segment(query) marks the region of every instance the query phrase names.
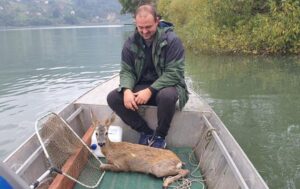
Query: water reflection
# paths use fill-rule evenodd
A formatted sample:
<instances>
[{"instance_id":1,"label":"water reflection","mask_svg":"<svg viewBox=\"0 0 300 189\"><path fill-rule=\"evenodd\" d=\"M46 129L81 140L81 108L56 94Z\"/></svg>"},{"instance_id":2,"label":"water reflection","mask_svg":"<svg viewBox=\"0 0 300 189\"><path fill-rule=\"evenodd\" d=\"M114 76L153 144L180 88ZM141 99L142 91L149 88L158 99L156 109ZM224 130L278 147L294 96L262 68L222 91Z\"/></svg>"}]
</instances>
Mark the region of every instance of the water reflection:
<instances>
[{"instance_id":1,"label":"water reflection","mask_svg":"<svg viewBox=\"0 0 300 189\"><path fill-rule=\"evenodd\" d=\"M34 132L34 122L37 118L49 111L56 111L71 102L92 87L105 80L118 72L120 65L120 54L124 39L127 33L133 29L123 27L113 28L74 28L46 29L0 31L0 121L0 144L1 148L0 153L0 159L3 159Z\"/></svg>"},{"instance_id":2,"label":"water reflection","mask_svg":"<svg viewBox=\"0 0 300 189\"><path fill-rule=\"evenodd\" d=\"M257 57L209 56L195 56L190 53L187 57L187 73L192 79L194 89L206 99L220 117L246 153L255 166L267 182L270 188L278 188L295 189L300 187L300 174L299 176L300 155L300 63L299 59L291 57L279 57L275 58Z\"/></svg>"}]
</instances>

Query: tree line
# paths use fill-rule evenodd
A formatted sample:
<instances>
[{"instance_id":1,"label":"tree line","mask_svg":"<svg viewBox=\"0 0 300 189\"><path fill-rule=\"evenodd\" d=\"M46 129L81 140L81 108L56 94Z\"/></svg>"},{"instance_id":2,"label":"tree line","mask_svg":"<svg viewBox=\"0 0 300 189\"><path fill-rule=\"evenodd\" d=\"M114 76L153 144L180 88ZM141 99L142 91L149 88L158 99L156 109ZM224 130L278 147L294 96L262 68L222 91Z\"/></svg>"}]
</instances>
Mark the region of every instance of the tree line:
<instances>
[{"instance_id":1,"label":"tree line","mask_svg":"<svg viewBox=\"0 0 300 189\"><path fill-rule=\"evenodd\" d=\"M0 26L4 27L13 26L19 27L26 26L38 26L61 25L85 25L90 24L113 23L120 23L125 22L131 17L127 16L121 16L120 14L121 6L118 0L109 0L111 1L103 0L25 0L0 0Z\"/></svg>"}]
</instances>

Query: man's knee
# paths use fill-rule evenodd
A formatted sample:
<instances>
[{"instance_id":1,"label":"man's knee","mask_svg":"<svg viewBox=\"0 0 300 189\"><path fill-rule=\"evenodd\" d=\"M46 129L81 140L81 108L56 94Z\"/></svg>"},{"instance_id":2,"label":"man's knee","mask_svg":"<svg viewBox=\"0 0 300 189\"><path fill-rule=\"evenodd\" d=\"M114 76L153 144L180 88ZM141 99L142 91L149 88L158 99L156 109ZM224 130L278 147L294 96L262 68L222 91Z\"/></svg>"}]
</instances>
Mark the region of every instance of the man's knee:
<instances>
[{"instance_id":1,"label":"man's knee","mask_svg":"<svg viewBox=\"0 0 300 189\"><path fill-rule=\"evenodd\" d=\"M122 101L123 97L122 99L122 94L117 91L117 89L116 89L112 91L107 95L107 101L108 105L112 108L117 106L115 105L118 105L124 101Z\"/></svg>"},{"instance_id":2,"label":"man's knee","mask_svg":"<svg viewBox=\"0 0 300 189\"><path fill-rule=\"evenodd\" d=\"M166 87L168 88L164 88L159 91L156 98L158 103L159 102L175 104L178 99L178 93L175 87Z\"/></svg>"}]
</instances>

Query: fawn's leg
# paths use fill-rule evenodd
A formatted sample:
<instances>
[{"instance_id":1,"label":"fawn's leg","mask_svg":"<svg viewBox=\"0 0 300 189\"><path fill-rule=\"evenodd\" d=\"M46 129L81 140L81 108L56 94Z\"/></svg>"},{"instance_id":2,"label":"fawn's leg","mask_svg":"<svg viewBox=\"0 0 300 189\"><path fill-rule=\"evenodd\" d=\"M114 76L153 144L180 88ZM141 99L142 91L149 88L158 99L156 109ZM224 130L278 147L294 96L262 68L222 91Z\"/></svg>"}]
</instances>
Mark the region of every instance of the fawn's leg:
<instances>
[{"instance_id":1,"label":"fawn's leg","mask_svg":"<svg viewBox=\"0 0 300 189\"><path fill-rule=\"evenodd\" d=\"M189 174L189 170L186 170L182 169L180 170L179 170L178 174L174 176L166 178L163 183L163 188L166 189L167 189L170 184L179 179L185 177Z\"/></svg>"},{"instance_id":2,"label":"fawn's leg","mask_svg":"<svg viewBox=\"0 0 300 189\"><path fill-rule=\"evenodd\" d=\"M100 170L105 171L117 171L115 172L120 171L121 171L121 169L113 164L101 164L100 166Z\"/></svg>"}]
</instances>

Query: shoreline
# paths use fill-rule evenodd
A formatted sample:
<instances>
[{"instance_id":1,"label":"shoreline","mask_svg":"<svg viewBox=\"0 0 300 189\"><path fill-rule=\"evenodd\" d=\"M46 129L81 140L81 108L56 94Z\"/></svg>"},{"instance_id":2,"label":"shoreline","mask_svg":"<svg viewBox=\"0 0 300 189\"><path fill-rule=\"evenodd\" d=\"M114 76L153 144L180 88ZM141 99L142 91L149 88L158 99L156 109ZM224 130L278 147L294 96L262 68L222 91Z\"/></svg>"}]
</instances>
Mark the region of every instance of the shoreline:
<instances>
[{"instance_id":1,"label":"shoreline","mask_svg":"<svg viewBox=\"0 0 300 189\"><path fill-rule=\"evenodd\" d=\"M72 29L89 28L107 28L111 27L112 28L123 27L130 24L104 24L100 25L83 25L65 26L46 26L28 27L7 27L1 28L0 26L0 31L11 31L28 30L43 30L60 29Z\"/></svg>"}]
</instances>

